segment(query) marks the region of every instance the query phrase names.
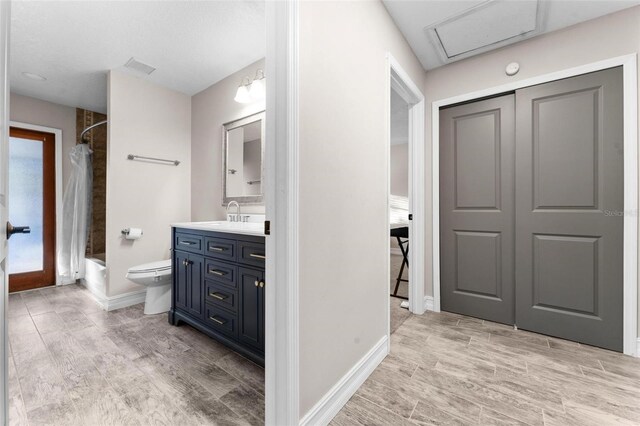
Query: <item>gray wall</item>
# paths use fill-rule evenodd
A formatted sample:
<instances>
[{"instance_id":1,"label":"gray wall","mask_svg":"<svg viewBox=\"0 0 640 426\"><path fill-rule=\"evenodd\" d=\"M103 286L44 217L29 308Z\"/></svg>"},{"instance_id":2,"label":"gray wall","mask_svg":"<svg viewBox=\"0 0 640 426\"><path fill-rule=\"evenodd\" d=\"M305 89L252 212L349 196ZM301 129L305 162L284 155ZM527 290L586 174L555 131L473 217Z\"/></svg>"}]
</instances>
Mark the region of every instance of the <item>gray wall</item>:
<instances>
[{"instance_id":1,"label":"gray wall","mask_svg":"<svg viewBox=\"0 0 640 426\"><path fill-rule=\"evenodd\" d=\"M390 170L391 174L390 179L390 190L391 194L395 195L408 197L408 182L409 178L408 171L408 143L391 145L390 154Z\"/></svg>"},{"instance_id":2,"label":"gray wall","mask_svg":"<svg viewBox=\"0 0 640 426\"><path fill-rule=\"evenodd\" d=\"M110 71L109 77L107 165L106 232L106 262L108 270L106 296L110 297L134 291L145 291L144 287L135 284L125 278L128 267L170 258L171 234L170 223L190 221L190 189L191 135L191 101L189 96L129 75L119 71ZM178 166L127 160L129 153L140 155L181 161ZM144 236L136 241L123 240L121 230L129 227L143 228Z\"/></svg>"},{"instance_id":3,"label":"gray wall","mask_svg":"<svg viewBox=\"0 0 640 426\"><path fill-rule=\"evenodd\" d=\"M264 69L264 58L233 74L195 95L191 99L192 154L191 189L194 195L191 199L191 212L193 221L201 221L222 220L226 219L226 212L222 204L223 132L223 124L265 110L264 102L241 104L234 101L236 91L244 76L255 77L257 69ZM243 213L264 213L264 206L242 206Z\"/></svg>"},{"instance_id":4,"label":"gray wall","mask_svg":"<svg viewBox=\"0 0 640 426\"><path fill-rule=\"evenodd\" d=\"M387 273L389 242L386 205L387 193L387 124L384 119L389 106L386 56L389 52L399 61L418 87L424 86L424 70L390 17L381 2L310 1L300 3L299 168L300 172L299 203L299 251L300 369L300 413L303 417L334 385L386 335L389 325L387 316L389 279Z\"/></svg>"}]
</instances>

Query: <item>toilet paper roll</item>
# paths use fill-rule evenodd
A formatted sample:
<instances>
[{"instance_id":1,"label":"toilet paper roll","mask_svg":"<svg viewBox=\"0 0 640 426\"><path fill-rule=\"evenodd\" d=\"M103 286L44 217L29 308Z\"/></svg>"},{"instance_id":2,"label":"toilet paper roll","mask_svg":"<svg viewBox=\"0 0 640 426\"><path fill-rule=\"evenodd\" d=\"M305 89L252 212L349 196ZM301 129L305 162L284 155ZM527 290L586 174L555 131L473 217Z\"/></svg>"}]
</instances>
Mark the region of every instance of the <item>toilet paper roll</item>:
<instances>
[{"instance_id":1,"label":"toilet paper roll","mask_svg":"<svg viewBox=\"0 0 640 426\"><path fill-rule=\"evenodd\" d=\"M128 232L129 233L125 234L125 239L132 240L136 240L141 238L143 234L143 232L141 228L129 228Z\"/></svg>"}]
</instances>

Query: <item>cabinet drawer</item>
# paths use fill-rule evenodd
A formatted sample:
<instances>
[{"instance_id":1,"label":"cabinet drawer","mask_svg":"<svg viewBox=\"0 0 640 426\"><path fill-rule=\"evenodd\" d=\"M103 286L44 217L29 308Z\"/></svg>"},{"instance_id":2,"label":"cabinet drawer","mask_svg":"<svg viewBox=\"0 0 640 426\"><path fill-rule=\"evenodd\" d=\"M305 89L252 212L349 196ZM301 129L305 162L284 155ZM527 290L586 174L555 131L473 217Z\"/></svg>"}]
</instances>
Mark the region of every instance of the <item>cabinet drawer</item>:
<instances>
[{"instance_id":1,"label":"cabinet drawer","mask_svg":"<svg viewBox=\"0 0 640 426\"><path fill-rule=\"evenodd\" d=\"M206 304L206 314L205 319L206 323L214 329L235 338L237 335L237 315L233 313L209 304Z\"/></svg>"},{"instance_id":2,"label":"cabinet drawer","mask_svg":"<svg viewBox=\"0 0 640 426\"><path fill-rule=\"evenodd\" d=\"M206 293L205 292L207 303L221 307L233 312L237 312L237 291L211 281L205 281Z\"/></svg>"},{"instance_id":3,"label":"cabinet drawer","mask_svg":"<svg viewBox=\"0 0 640 426\"><path fill-rule=\"evenodd\" d=\"M265 247L264 243L254 243L242 241L238 241L238 262L249 265L256 266L263 268L265 267Z\"/></svg>"},{"instance_id":4,"label":"cabinet drawer","mask_svg":"<svg viewBox=\"0 0 640 426\"><path fill-rule=\"evenodd\" d=\"M212 280L235 288L237 285L236 281L237 275L237 268L238 267L214 260L209 259L205 259L205 276L208 280Z\"/></svg>"},{"instance_id":5,"label":"cabinet drawer","mask_svg":"<svg viewBox=\"0 0 640 426\"><path fill-rule=\"evenodd\" d=\"M226 239L210 237L205 237L205 255L229 261L236 261L236 241Z\"/></svg>"},{"instance_id":6,"label":"cabinet drawer","mask_svg":"<svg viewBox=\"0 0 640 426\"><path fill-rule=\"evenodd\" d=\"M203 240L202 236L180 233L175 233L175 249L195 253L201 254L203 246Z\"/></svg>"}]
</instances>

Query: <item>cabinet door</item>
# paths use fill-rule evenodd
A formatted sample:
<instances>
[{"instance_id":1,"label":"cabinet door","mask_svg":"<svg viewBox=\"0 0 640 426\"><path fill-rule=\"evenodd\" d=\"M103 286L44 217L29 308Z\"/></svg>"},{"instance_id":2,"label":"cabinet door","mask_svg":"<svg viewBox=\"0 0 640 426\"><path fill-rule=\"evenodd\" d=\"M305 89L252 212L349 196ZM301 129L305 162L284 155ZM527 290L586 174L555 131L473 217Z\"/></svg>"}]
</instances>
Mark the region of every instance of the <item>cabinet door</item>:
<instances>
[{"instance_id":1,"label":"cabinet door","mask_svg":"<svg viewBox=\"0 0 640 426\"><path fill-rule=\"evenodd\" d=\"M263 286L260 287L258 292L259 300L259 317L260 343L260 348L263 352L265 349L265 293L266 289L265 274L263 270L262 275L262 280Z\"/></svg>"},{"instance_id":2,"label":"cabinet door","mask_svg":"<svg viewBox=\"0 0 640 426\"><path fill-rule=\"evenodd\" d=\"M175 251L174 266L174 307L184 310L187 310L188 306L188 293L189 269L187 265L189 254L178 251Z\"/></svg>"},{"instance_id":3,"label":"cabinet door","mask_svg":"<svg viewBox=\"0 0 640 426\"><path fill-rule=\"evenodd\" d=\"M240 341L258 349L264 349L264 334L263 329L264 325L263 312L263 289L260 285L263 281L263 271L255 270L248 268L239 268L240 288L239 312L240 316L239 321L239 337Z\"/></svg>"},{"instance_id":4,"label":"cabinet door","mask_svg":"<svg viewBox=\"0 0 640 426\"><path fill-rule=\"evenodd\" d=\"M203 273L204 261L203 257L194 255L188 255L188 271L187 298L187 309L190 314L199 318L202 318L204 314L204 292Z\"/></svg>"}]
</instances>

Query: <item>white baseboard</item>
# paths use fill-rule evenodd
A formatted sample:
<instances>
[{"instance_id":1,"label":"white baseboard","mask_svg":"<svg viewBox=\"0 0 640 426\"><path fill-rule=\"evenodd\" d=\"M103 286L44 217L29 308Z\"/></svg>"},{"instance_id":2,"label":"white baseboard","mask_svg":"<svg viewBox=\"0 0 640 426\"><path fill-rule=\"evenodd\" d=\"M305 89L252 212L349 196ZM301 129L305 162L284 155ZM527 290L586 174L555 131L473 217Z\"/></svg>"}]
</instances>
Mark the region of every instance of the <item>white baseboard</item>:
<instances>
[{"instance_id":1,"label":"white baseboard","mask_svg":"<svg viewBox=\"0 0 640 426\"><path fill-rule=\"evenodd\" d=\"M118 309L123 308L145 302L146 294L146 288L144 290L122 294L122 295L115 296L108 298L108 302L106 308L107 311L110 311Z\"/></svg>"},{"instance_id":2,"label":"white baseboard","mask_svg":"<svg viewBox=\"0 0 640 426\"><path fill-rule=\"evenodd\" d=\"M640 337L638 337L637 340L636 351L634 356L640 358Z\"/></svg>"},{"instance_id":3,"label":"white baseboard","mask_svg":"<svg viewBox=\"0 0 640 426\"><path fill-rule=\"evenodd\" d=\"M427 311L433 311L434 309L434 300L433 296L425 296L424 299L424 310Z\"/></svg>"},{"instance_id":4,"label":"white baseboard","mask_svg":"<svg viewBox=\"0 0 640 426\"><path fill-rule=\"evenodd\" d=\"M391 249L390 247L390 254L393 255L402 256L402 252L401 252L400 248L396 247L392 247Z\"/></svg>"},{"instance_id":5,"label":"white baseboard","mask_svg":"<svg viewBox=\"0 0 640 426\"><path fill-rule=\"evenodd\" d=\"M332 388L311 410L304 415L300 422L300 426L306 426L327 425L342 408L388 354L388 337L385 336L348 372Z\"/></svg>"},{"instance_id":6,"label":"white baseboard","mask_svg":"<svg viewBox=\"0 0 640 426\"><path fill-rule=\"evenodd\" d=\"M83 278L80 283L87 288L87 289L93 297L96 302L101 306L103 310L111 311L145 302L146 293L146 289L110 297L106 297L101 291L89 285Z\"/></svg>"}]
</instances>

